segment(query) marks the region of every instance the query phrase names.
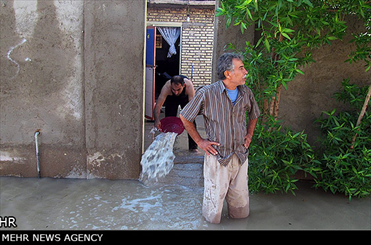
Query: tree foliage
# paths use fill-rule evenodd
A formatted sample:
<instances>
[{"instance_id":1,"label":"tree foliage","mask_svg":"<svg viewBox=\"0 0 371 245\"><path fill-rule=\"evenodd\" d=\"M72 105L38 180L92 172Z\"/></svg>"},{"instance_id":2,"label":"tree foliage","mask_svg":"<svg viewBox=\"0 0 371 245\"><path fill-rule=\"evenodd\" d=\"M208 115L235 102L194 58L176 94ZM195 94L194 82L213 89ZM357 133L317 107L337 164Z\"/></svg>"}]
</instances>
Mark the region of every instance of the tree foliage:
<instances>
[{"instance_id":1,"label":"tree foliage","mask_svg":"<svg viewBox=\"0 0 371 245\"><path fill-rule=\"evenodd\" d=\"M338 39L342 39L348 28L345 16L356 16L364 25L364 29L357 33L352 33L353 38L351 42L355 43L356 48L349 56L348 62L364 61L366 72L371 68L371 1L363 0L265 0L221 0L221 5L216 12L216 16L225 16L227 20L227 27L231 25L240 26L242 34L249 26L253 26L260 35L255 44L247 43L244 52L246 59L246 65L249 72L248 85L256 91L260 92L261 98L260 102L265 116L278 117L280 93L282 87L287 88L287 84L299 74L304 74L299 68L314 61L312 57L313 49L329 44Z\"/></svg>"}]
</instances>

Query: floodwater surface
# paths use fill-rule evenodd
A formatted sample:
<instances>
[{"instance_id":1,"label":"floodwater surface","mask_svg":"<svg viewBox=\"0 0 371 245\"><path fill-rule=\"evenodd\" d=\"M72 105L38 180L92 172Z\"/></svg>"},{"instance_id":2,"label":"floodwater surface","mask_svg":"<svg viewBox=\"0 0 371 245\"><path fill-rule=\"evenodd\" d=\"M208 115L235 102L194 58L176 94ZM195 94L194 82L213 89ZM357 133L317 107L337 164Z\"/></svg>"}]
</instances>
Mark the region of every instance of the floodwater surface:
<instances>
[{"instance_id":1,"label":"floodwater surface","mask_svg":"<svg viewBox=\"0 0 371 245\"><path fill-rule=\"evenodd\" d=\"M207 222L201 217L201 209L203 188L192 188L176 185L171 185L152 187L148 187L135 180L107 180L97 179L89 180L67 179L49 179L0 177L1 189L0 216L12 216L16 218L17 229L129 229L203 229L207 227Z\"/></svg>"},{"instance_id":2,"label":"floodwater surface","mask_svg":"<svg viewBox=\"0 0 371 245\"><path fill-rule=\"evenodd\" d=\"M203 191L203 187L198 184L198 179L186 183L194 185L170 184L166 182L148 187L136 180L116 180L94 179L90 180L68 179L0 177L0 217L12 216L16 218L17 230L47 229L66 229L138 230L149 229L153 230L200 229L324 229L371 229L371 197L359 199L354 198L350 201L342 194L333 194L311 188L313 184L304 182L298 182L299 189L294 196L290 194L270 194L258 193L250 196L250 216L245 219L229 219L225 202L220 224L211 224L205 221L201 214ZM196 165L182 164L176 164L168 178L178 178L186 173L200 174L202 168ZM191 177L186 175L185 180Z\"/></svg>"}]
</instances>

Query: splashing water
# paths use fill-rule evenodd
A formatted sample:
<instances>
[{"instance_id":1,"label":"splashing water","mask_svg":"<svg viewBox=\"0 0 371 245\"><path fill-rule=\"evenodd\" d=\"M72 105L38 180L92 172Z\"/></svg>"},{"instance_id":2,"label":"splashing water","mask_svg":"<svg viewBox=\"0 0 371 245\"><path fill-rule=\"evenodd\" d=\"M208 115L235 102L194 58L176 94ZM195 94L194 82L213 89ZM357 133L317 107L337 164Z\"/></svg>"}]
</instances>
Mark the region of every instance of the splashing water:
<instances>
[{"instance_id":1,"label":"splashing water","mask_svg":"<svg viewBox=\"0 0 371 245\"><path fill-rule=\"evenodd\" d=\"M173 153L173 148L177 133L170 132L166 133L160 133L148 148L143 155L141 160L142 170L139 180L146 184L152 181L157 181L158 178L166 176L170 172L174 165L175 156Z\"/></svg>"}]
</instances>

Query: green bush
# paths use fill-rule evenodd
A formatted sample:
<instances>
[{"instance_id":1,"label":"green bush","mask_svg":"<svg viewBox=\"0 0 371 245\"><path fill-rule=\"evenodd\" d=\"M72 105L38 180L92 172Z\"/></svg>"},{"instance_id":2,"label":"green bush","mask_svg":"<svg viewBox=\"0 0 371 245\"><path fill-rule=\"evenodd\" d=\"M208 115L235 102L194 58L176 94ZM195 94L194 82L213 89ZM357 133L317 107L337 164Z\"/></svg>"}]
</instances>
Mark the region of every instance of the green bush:
<instances>
[{"instance_id":1,"label":"green bush","mask_svg":"<svg viewBox=\"0 0 371 245\"><path fill-rule=\"evenodd\" d=\"M335 109L328 112L323 112L315 123L321 128L322 135L319 140L320 148L314 149L307 141L307 136L304 131L295 133L288 128L282 128L281 122L270 116L266 121L260 120L256 127L253 140L250 146L249 187L251 192L263 191L267 193L274 193L278 191L285 192L289 191L295 194L297 178L294 176L300 170L313 176L315 183L314 187L329 190L333 193L339 192L348 195L350 200L353 196L362 197L370 195L371 191L371 114L366 111L365 115L359 126L355 126L360 111L367 93L367 86L362 88L349 83L349 78L343 81L344 91L335 94L335 98L350 105L350 110L337 113ZM353 141L355 135L357 135L354 142Z\"/></svg>"},{"instance_id":2,"label":"green bush","mask_svg":"<svg viewBox=\"0 0 371 245\"><path fill-rule=\"evenodd\" d=\"M318 170L311 165L315 161L313 149L307 142L307 136L304 132L300 132L293 134L289 128L282 129L280 122L271 117L267 123L258 123L255 130L253 143L250 147L250 153L249 159L250 164L249 169L249 188L251 192L265 191L267 193L274 193L278 191L285 192L291 191L294 195L294 190L298 189L295 184L298 180L295 176L298 170L302 170L315 176Z\"/></svg>"},{"instance_id":3,"label":"green bush","mask_svg":"<svg viewBox=\"0 0 371 245\"><path fill-rule=\"evenodd\" d=\"M323 134L319 141L321 146L317 157L321 163L318 168L321 168L320 175L315 179L316 183L315 187L322 187L325 191L329 190L333 193L339 192L344 193L349 196L349 200L353 196L362 197L370 195L371 191L371 114L366 111L365 115L358 127L355 125L360 111L367 93L367 86L361 88L349 83L349 79L345 79L342 84L345 89L341 92L334 95L339 100L345 102L351 106L351 110L336 113L336 109L327 112L323 112L320 117L316 122L320 127ZM353 144L353 139L357 134L357 136Z\"/></svg>"}]
</instances>

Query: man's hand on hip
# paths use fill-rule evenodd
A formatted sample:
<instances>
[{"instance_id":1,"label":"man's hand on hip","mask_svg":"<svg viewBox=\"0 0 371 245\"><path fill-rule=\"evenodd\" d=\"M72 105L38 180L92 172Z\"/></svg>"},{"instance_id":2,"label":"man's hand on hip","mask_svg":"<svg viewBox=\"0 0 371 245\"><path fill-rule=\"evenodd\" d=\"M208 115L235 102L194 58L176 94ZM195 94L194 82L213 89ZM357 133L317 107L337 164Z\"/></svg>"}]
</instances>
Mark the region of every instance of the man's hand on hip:
<instances>
[{"instance_id":1,"label":"man's hand on hip","mask_svg":"<svg viewBox=\"0 0 371 245\"><path fill-rule=\"evenodd\" d=\"M220 146L220 144L216 142L212 142L208 140L202 139L198 142L197 141L198 146L203 150L205 151L208 156L211 152L212 155L217 155L218 153L216 149L212 146L215 145Z\"/></svg>"}]
</instances>

